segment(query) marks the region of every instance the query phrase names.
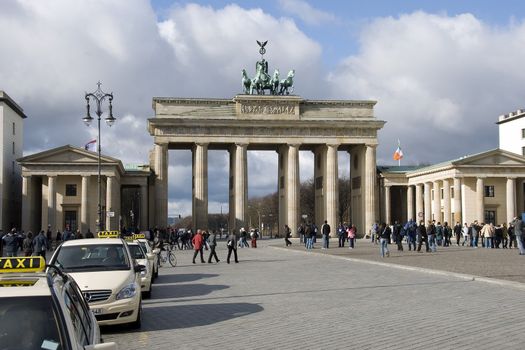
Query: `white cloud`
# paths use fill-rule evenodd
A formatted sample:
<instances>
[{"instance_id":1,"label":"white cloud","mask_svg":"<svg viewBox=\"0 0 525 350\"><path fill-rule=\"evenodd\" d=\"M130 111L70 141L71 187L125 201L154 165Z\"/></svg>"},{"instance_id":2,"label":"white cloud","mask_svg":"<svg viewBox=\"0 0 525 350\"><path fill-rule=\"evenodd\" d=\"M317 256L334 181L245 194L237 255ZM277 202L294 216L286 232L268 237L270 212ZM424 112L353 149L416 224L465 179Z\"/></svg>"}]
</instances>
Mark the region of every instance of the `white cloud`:
<instances>
[{"instance_id":1,"label":"white cloud","mask_svg":"<svg viewBox=\"0 0 525 350\"><path fill-rule=\"evenodd\" d=\"M337 19L335 15L331 13L317 9L311 6L308 2L301 0L279 0L280 7L287 13L299 17L303 21L308 24L313 25L319 25L323 23L336 21Z\"/></svg>"},{"instance_id":2,"label":"white cloud","mask_svg":"<svg viewBox=\"0 0 525 350\"><path fill-rule=\"evenodd\" d=\"M497 128L494 124L499 114L523 106L522 89L525 73L521 66L525 56L525 25L521 23L504 28L494 28L482 22L469 13L453 17L416 12L395 18L379 18L364 27L360 39L360 51L347 59L330 76L334 97L356 99L377 99L376 116L388 122L380 133L380 146L378 150L378 163L393 163L391 156L400 138L405 155L405 163L426 163L455 158L466 151L475 152L497 147Z\"/></svg>"}]
</instances>

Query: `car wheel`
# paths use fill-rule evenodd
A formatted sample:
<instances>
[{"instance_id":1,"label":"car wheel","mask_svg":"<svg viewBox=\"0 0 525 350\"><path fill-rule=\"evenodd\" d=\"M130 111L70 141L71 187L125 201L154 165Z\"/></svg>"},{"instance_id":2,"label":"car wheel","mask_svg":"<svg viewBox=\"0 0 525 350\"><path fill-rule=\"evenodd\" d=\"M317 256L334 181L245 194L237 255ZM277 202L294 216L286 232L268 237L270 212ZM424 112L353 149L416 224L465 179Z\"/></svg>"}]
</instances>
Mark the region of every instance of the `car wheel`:
<instances>
[{"instance_id":1,"label":"car wheel","mask_svg":"<svg viewBox=\"0 0 525 350\"><path fill-rule=\"evenodd\" d=\"M140 329L141 327L141 319L142 309L142 305L140 302L137 315L137 319L129 325L133 329Z\"/></svg>"}]
</instances>

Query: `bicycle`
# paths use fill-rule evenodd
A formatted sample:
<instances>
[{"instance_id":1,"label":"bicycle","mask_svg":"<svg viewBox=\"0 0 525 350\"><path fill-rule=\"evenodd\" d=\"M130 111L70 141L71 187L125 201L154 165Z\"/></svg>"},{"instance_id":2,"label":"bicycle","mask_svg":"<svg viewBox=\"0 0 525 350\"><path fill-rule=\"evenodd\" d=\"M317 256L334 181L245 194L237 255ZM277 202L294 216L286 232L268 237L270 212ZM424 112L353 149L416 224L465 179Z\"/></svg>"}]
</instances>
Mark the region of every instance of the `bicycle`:
<instances>
[{"instance_id":1,"label":"bicycle","mask_svg":"<svg viewBox=\"0 0 525 350\"><path fill-rule=\"evenodd\" d=\"M167 262L169 262L172 267L175 267L177 264L177 259L174 252L174 245L168 244L161 248L161 250L159 256L159 261L158 259L159 266L161 266Z\"/></svg>"}]
</instances>

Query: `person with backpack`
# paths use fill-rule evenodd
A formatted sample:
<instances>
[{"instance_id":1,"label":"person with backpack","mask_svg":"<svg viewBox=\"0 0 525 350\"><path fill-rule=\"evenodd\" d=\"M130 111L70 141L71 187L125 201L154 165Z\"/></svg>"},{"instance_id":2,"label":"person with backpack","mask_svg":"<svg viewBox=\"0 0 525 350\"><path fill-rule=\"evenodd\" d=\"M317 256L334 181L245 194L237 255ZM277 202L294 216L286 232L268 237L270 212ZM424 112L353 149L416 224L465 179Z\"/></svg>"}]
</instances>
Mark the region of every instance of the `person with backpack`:
<instances>
[{"instance_id":1,"label":"person with backpack","mask_svg":"<svg viewBox=\"0 0 525 350\"><path fill-rule=\"evenodd\" d=\"M391 234L391 231L390 226L385 223L382 223L380 227L379 233L380 247L380 254L381 258L385 258L385 254L389 258L390 254L388 247L388 242L390 238Z\"/></svg>"},{"instance_id":2,"label":"person with backpack","mask_svg":"<svg viewBox=\"0 0 525 350\"><path fill-rule=\"evenodd\" d=\"M339 247L344 247L344 244L347 237L346 232L347 229L343 223L340 223L339 228L338 226L337 231Z\"/></svg>"},{"instance_id":3,"label":"person with backpack","mask_svg":"<svg viewBox=\"0 0 525 350\"><path fill-rule=\"evenodd\" d=\"M250 234L251 242L251 247L253 248L257 248L257 240L259 236L257 229L252 229Z\"/></svg>"},{"instance_id":4,"label":"person with backpack","mask_svg":"<svg viewBox=\"0 0 525 350\"><path fill-rule=\"evenodd\" d=\"M237 237L234 230L232 232L228 237L227 244L228 252L227 259L227 263L230 264L230 258L233 251L234 254L235 263L238 263L237 246Z\"/></svg>"},{"instance_id":5,"label":"person with backpack","mask_svg":"<svg viewBox=\"0 0 525 350\"><path fill-rule=\"evenodd\" d=\"M215 230L213 230L209 236L208 239L208 243L210 250L209 258L208 259L208 263L212 263L212 257L214 257L217 263L221 261L219 260L215 250L217 245L217 237L216 239L217 234Z\"/></svg>"}]
</instances>

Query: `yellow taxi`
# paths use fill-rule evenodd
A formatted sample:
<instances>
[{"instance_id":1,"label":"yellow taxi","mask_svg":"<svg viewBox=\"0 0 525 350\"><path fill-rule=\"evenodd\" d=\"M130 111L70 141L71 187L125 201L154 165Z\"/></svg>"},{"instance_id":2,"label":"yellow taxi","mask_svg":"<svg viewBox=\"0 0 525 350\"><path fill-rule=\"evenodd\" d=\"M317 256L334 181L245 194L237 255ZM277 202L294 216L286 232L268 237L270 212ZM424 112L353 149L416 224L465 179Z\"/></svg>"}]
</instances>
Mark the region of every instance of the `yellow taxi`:
<instances>
[{"instance_id":1,"label":"yellow taxi","mask_svg":"<svg viewBox=\"0 0 525 350\"><path fill-rule=\"evenodd\" d=\"M138 242L132 240L131 236L126 238L126 240L132 257L138 264L146 266L146 269L140 273L141 281L141 290L144 297L149 298L151 297L152 275L152 269L146 254L141 246Z\"/></svg>"},{"instance_id":2,"label":"yellow taxi","mask_svg":"<svg viewBox=\"0 0 525 350\"><path fill-rule=\"evenodd\" d=\"M109 237L104 239L82 239L66 241L57 248L50 261L50 265L55 265L69 273L77 282L84 296L100 325L128 324L135 328L140 328L142 308L141 285L140 273L145 270L145 266L136 264L130 253L128 246L124 240L118 238L118 232L105 234L101 232L98 237Z\"/></svg>"},{"instance_id":3,"label":"yellow taxi","mask_svg":"<svg viewBox=\"0 0 525 350\"><path fill-rule=\"evenodd\" d=\"M100 332L97 322L74 279L70 276L57 268L49 268L47 273L45 261L42 257L0 257L0 349L4 350L17 349L41 349L72 350L117 349L117 345L113 343L101 343Z\"/></svg>"}]
</instances>

